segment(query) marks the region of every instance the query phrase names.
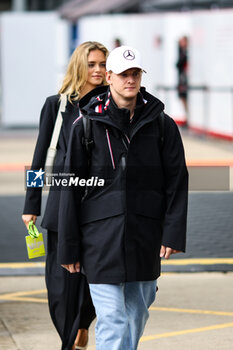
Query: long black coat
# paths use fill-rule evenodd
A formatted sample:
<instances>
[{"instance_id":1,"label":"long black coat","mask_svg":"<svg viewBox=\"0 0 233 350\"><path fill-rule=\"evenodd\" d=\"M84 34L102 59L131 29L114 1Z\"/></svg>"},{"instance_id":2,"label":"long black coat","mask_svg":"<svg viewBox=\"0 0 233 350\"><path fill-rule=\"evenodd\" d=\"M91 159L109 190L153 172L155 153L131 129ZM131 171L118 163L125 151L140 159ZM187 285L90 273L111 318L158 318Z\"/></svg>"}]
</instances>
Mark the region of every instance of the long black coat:
<instances>
[{"instance_id":1,"label":"long black coat","mask_svg":"<svg viewBox=\"0 0 233 350\"><path fill-rule=\"evenodd\" d=\"M48 291L49 307L52 320L62 340L62 350L72 349L71 348L77 335L78 328L88 328L90 324L95 317L95 311L91 299L88 285L85 277L81 274L72 275L66 270L57 264L57 243L58 213L60 194L59 187L50 189L45 212L42 222L42 226L48 230L48 238L46 264L46 283ZM59 106L59 95L55 95L47 98L41 112L39 133L31 167L33 170L44 169L45 162L47 151L50 143ZM63 121L57 147L57 151L53 173L63 171L68 141L72 124L79 115L79 111L78 102L68 103L65 112L62 113ZM24 214L29 214L40 215L41 211L41 188L28 188L25 201Z\"/></svg>"},{"instance_id":2,"label":"long black coat","mask_svg":"<svg viewBox=\"0 0 233 350\"><path fill-rule=\"evenodd\" d=\"M92 121L92 137L94 141L90 166L87 165L87 160L86 150L83 144L83 124L81 118L74 124L69 142L66 161L65 172L72 173L81 178L93 177L105 180L104 186L94 186L88 189L88 193L84 195L84 186L72 186L68 189L62 190L60 203L58 259L60 263L66 264L81 261L89 283L118 283L128 281L143 281L156 279L160 273L160 259L159 255L161 244L181 251L185 250L188 175L185 163L182 141L176 124L171 118L165 115L164 143L161 147L160 134L157 118L165 106L157 99L141 88L138 98L133 120L130 124L129 110L119 109L107 93L91 99L90 103L82 110Z\"/></svg>"},{"instance_id":3,"label":"long black coat","mask_svg":"<svg viewBox=\"0 0 233 350\"><path fill-rule=\"evenodd\" d=\"M50 144L59 106L59 99L60 95L54 95L47 98L41 111L40 120L39 133L34 153L31 169L36 170L41 168L44 169L47 151ZM57 151L54 167L55 171L53 172L63 171L64 163L67 150L67 144L69 137L72 124L79 114L78 102L72 104L67 101L66 111L62 113L63 121L60 135L58 140ZM41 227L57 232L58 228L58 214L60 195L60 191L57 189L49 192L47 203ZM26 195L23 213L26 214L41 215L41 196L42 192L41 188L28 188Z\"/></svg>"}]
</instances>

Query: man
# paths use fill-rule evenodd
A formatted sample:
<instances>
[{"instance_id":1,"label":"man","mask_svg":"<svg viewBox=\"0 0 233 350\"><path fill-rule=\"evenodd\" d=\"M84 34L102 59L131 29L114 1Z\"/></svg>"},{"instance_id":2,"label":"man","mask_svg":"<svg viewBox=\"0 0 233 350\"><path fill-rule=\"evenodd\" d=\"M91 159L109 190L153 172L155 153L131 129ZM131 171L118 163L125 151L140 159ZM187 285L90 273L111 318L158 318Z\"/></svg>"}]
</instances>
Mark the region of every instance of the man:
<instances>
[{"instance_id":1,"label":"man","mask_svg":"<svg viewBox=\"0 0 233 350\"><path fill-rule=\"evenodd\" d=\"M65 171L73 173L80 178L104 179L104 185L88 187L74 186L68 190L62 191L60 211L58 260L61 264L72 273L79 272L82 267L87 277L97 317L96 332L96 350L136 350L148 317L148 308L155 299L156 281L160 274L160 257L168 259L170 255L185 250L187 203L187 189L188 177L181 138L177 127L173 120L163 113L164 104L140 87L143 70L140 53L134 48L122 46L113 50L108 57L106 79L109 85L105 93L92 97L87 105L82 109L83 115L91 120L91 130L93 145L90 162L83 142L84 134L82 114L77 120L73 128L69 142Z\"/></svg>"}]
</instances>

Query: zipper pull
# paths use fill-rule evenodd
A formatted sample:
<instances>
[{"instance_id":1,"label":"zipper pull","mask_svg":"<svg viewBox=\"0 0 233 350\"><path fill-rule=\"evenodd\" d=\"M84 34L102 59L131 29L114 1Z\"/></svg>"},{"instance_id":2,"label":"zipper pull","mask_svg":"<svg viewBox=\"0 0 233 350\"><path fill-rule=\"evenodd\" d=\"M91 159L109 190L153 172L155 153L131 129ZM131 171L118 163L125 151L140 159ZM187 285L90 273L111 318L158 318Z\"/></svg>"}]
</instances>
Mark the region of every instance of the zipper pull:
<instances>
[{"instance_id":1,"label":"zipper pull","mask_svg":"<svg viewBox=\"0 0 233 350\"><path fill-rule=\"evenodd\" d=\"M124 154L121 159L121 165L123 170L125 170L126 166L126 158Z\"/></svg>"}]
</instances>

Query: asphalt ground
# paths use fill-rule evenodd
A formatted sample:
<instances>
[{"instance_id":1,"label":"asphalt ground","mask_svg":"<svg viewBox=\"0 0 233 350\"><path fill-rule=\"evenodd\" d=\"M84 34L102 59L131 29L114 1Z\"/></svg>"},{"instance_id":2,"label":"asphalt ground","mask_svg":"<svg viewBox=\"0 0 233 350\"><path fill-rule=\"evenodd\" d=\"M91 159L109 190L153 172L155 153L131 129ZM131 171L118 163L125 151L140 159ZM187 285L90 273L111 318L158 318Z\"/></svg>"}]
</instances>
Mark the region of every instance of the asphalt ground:
<instances>
[{"instance_id":1,"label":"asphalt ground","mask_svg":"<svg viewBox=\"0 0 233 350\"><path fill-rule=\"evenodd\" d=\"M150 309L150 317L139 345L138 350L154 350L158 349L169 350L232 350L233 338L233 300L232 296L233 284L233 272L224 273L202 273L175 273L165 274L160 277L158 283L159 288L156 299ZM49 317L44 279L42 276L26 276L22 277L0 277L0 350L58 350L62 345ZM95 320L90 327L88 350L95 350L94 332Z\"/></svg>"},{"instance_id":2,"label":"asphalt ground","mask_svg":"<svg viewBox=\"0 0 233 350\"><path fill-rule=\"evenodd\" d=\"M232 181L233 149L232 143L209 139L184 132L183 137L188 164L197 166L201 164L219 166L227 166L229 170L229 188L221 191L216 189L207 191L194 189L189 195L187 252L175 256L162 264L163 273L158 282L159 289L156 299L150 310L150 317L139 345L139 350L184 350L188 349L193 350L233 350L233 300L232 296L233 284L233 218ZM53 326L48 313L47 296L44 278L44 259L27 259L24 237L26 233L21 218L25 192L24 187L24 166L30 164L37 133L35 130L0 130L0 294L0 350L58 350L61 346L59 338ZM90 328L88 350L95 350L94 329L95 321ZM44 237L46 242L46 231Z\"/></svg>"}]
</instances>

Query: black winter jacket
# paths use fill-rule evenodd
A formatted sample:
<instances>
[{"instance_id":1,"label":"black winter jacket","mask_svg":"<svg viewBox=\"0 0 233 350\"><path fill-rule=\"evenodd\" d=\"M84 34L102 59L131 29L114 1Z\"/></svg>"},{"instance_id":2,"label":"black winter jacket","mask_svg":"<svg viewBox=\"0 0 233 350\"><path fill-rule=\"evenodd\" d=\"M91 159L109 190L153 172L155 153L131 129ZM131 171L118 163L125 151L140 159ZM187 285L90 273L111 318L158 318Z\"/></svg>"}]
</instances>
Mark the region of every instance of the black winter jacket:
<instances>
[{"instance_id":1,"label":"black winter jacket","mask_svg":"<svg viewBox=\"0 0 233 350\"><path fill-rule=\"evenodd\" d=\"M160 271L160 259L159 255L161 244L177 250L185 251L188 175L186 167L182 142L177 126L171 118L165 115L164 145L161 147L159 126L157 119L164 107L161 101L147 93L143 87L138 95L137 104L132 122L128 110L118 108L111 97L109 91L91 99L90 103L82 109L82 113L92 120L92 137L94 142L90 166L88 166L86 150L83 144L83 124L81 116L73 126L69 142L66 161L65 172L74 174L80 178L87 178L104 179L104 186L97 186L87 187L87 193L83 186L72 186L68 189L62 190L60 201L58 259L60 263L65 264L81 261L89 283L117 283L129 281L148 281L158 278Z\"/></svg>"}]
</instances>

